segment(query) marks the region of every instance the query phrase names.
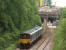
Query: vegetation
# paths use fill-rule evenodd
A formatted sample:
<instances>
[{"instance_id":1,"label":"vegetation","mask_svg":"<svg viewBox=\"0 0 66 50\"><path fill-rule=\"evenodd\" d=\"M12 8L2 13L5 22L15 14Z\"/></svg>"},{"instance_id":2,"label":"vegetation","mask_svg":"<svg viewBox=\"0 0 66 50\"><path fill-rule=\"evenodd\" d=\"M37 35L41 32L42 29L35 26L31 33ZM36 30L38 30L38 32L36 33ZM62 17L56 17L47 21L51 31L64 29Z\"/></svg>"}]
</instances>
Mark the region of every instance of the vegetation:
<instances>
[{"instance_id":1,"label":"vegetation","mask_svg":"<svg viewBox=\"0 0 66 50\"><path fill-rule=\"evenodd\" d=\"M57 30L56 31L54 43L53 50L66 50L66 9L64 9L66 8L62 9L62 14L60 13L61 18L60 19L58 27L57 25Z\"/></svg>"},{"instance_id":2,"label":"vegetation","mask_svg":"<svg viewBox=\"0 0 66 50\"><path fill-rule=\"evenodd\" d=\"M39 17L36 6L36 1L34 0L0 0L0 50L2 50L6 48L12 44L13 44L15 43L18 38L17 36L21 33L19 32L22 32L33 27L37 25L41 25L40 17ZM5 50L9 50L11 49L7 49ZM9 48L11 48L10 46ZM13 46L14 46L15 45L13 45ZM12 48L12 50L13 50L13 49Z\"/></svg>"},{"instance_id":3,"label":"vegetation","mask_svg":"<svg viewBox=\"0 0 66 50\"><path fill-rule=\"evenodd\" d=\"M60 16L58 17L65 18L66 18L66 8L60 8L60 15L59 13Z\"/></svg>"}]
</instances>

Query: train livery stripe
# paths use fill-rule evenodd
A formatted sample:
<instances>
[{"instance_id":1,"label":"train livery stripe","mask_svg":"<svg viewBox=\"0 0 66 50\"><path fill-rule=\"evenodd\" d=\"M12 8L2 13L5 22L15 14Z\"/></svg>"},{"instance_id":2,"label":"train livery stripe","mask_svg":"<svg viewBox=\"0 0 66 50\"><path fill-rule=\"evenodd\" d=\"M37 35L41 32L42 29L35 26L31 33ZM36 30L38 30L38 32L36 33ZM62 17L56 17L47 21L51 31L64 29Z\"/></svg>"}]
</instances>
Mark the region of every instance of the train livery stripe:
<instances>
[{"instance_id":1,"label":"train livery stripe","mask_svg":"<svg viewBox=\"0 0 66 50\"><path fill-rule=\"evenodd\" d=\"M31 40L29 39L20 39L18 43L26 44L31 43Z\"/></svg>"}]
</instances>

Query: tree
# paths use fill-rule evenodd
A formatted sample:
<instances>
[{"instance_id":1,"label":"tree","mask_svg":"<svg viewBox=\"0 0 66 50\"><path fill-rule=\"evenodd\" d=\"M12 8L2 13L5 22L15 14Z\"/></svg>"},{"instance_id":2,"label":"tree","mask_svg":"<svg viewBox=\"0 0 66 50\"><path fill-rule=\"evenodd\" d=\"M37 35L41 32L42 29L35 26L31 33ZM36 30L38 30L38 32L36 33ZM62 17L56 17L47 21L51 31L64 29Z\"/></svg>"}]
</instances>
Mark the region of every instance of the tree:
<instances>
[{"instance_id":1,"label":"tree","mask_svg":"<svg viewBox=\"0 0 66 50\"><path fill-rule=\"evenodd\" d=\"M66 18L66 8L61 8L60 11L60 15L59 13L60 17L61 18Z\"/></svg>"},{"instance_id":2,"label":"tree","mask_svg":"<svg viewBox=\"0 0 66 50\"><path fill-rule=\"evenodd\" d=\"M0 42L1 46L0 44L0 50L4 50L2 49L5 48L9 46L11 44L16 42L17 38L18 35L22 32L32 28L36 26L37 25L41 25L40 17L37 12L38 12L36 8L36 4L35 0L0 0Z\"/></svg>"}]
</instances>

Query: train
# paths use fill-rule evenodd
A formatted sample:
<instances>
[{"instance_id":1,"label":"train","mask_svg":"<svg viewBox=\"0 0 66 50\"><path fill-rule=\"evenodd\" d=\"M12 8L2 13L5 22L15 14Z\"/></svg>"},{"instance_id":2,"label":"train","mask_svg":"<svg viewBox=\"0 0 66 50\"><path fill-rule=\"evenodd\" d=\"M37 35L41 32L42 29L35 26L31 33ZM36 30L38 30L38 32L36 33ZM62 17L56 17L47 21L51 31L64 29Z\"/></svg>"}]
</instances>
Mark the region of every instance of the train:
<instances>
[{"instance_id":1,"label":"train","mask_svg":"<svg viewBox=\"0 0 66 50\"><path fill-rule=\"evenodd\" d=\"M33 44L34 43L36 42L38 38L42 36L43 32L42 34L42 27L38 26L37 26L33 28L24 32L20 34L19 38L18 43L19 48L30 48Z\"/></svg>"}]
</instances>

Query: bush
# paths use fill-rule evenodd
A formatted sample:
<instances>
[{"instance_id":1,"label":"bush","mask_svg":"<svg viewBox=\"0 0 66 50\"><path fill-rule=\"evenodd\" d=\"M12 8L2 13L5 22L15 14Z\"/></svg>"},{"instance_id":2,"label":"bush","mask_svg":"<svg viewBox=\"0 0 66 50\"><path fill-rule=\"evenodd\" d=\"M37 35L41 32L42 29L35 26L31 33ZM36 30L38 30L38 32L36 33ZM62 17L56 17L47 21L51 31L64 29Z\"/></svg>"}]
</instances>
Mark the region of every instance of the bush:
<instances>
[{"instance_id":1,"label":"bush","mask_svg":"<svg viewBox=\"0 0 66 50\"><path fill-rule=\"evenodd\" d=\"M66 50L66 18L61 20L60 19L59 25L56 31L57 31L55 37L54 45L53 50Z\"/></svg>"},{"instance_id":2,"label":"bush","mask_svg":"<svg viewBox=\"0 0 66 50\"><path fill-rule=\"evenodd\" d=\"M62 20L62 18L66 18L66 6L65 8L61 8L60 11L59 15L61 16L59 16Z\"/></svg>"},{"instance_id":3,"label":"bush","mask_svg":"<svg viewBox=\"0 0 66 50\"><path fill-rule=\"evenodd\" d=\"M0 50L2 50L2 48L6 48L13 43L15 43L17 39L17 37L20 33L21 32L22 32L31 28L32 28L37 25L41 25L41 23L39 15L37 13L36 4L35 0L0 0Z\"/></svg>"}]
</instances>

